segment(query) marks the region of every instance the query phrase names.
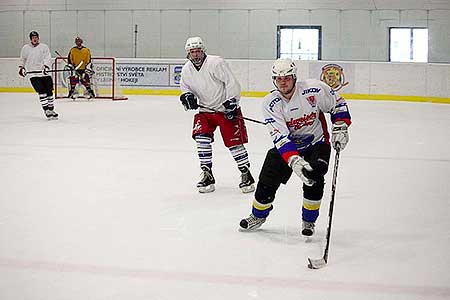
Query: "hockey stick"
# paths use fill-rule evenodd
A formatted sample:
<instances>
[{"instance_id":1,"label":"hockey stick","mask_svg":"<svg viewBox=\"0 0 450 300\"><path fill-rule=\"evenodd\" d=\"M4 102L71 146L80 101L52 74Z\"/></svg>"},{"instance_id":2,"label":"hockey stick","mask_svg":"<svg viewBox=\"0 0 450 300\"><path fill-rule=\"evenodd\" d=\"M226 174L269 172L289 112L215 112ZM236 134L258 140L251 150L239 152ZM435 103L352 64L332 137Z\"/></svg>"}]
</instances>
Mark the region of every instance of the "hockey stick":
<instances>
[{"instance_id":1,"label":"hockey stick","mask_svg":"<svg viewBox=\"0 0 450 300\"><path fill-rule=\"evenodd\" d=\"M264 122L254 119L242 116L236 116L236 118L253 122L264 125L266 125L269 123L265 122ZM198 107L205 109L207 109L214 112L221 112L219 111L202 105L198 105Z\"/></svg>"},{"instance_id":2,"label":"hockey stick","mask_svg":"<svg viewBox=\"0 0 450 300\"><path fill-rule=\"evenodd\" d=\"M45 74L55 72L73 71L78 70L81 66L83 63L83 61L81 61L75 68L71 69L56 69L50 70L44 71L46 70L30 71L25 71L25 75L30 74L36 74L41 73Z\"/></svg>"},{"instance_id":3,"label":"hockey stick","mask_svg":"<svg viewBox=\"0 0 450 300\"><path fill-rule=\"evenodd\" d=\"M86 70L89 70L90 72L92 72L92 74L95 74L95 72L92 68L92 64L93 63L88 63L86 67ZM59 52L55 50L55 53L63 59L66 64L70 64L69 63L66 58L63 57ZM89 69L88 68L89 65L91 65L89 68Z\"/></svg>"},{"instance_id":4,"label":"hockey stick","mask_svg":"<svg viewBox=\"0 0 450 300\"><path fill-rule=\"evenodd\" d=\"M62 55L57 51L55 49L55 52L58 56L63 57L63 55ZM66 59L64 57L64 61L67 63L68 63Z\"/></svg>"},{"instance_id":5,"label":"hockey stick","mask_svg":"<svg viewBox=\"0 0 450 300\"><path fill-rule=\"evenodd\" d=\"M338 143L335 156L335 161L332 182L332 189L331 200L329 206L329 219L326 238L326 248L325 246L323 257L319 259L314 259L308 258L308 268L313 269L319 269L323 267L327 264L328 260L329 247L330 241L333 212L335 196L337 176L338 170L340 151L340 146Z\"/></svg>"}]
</instances>

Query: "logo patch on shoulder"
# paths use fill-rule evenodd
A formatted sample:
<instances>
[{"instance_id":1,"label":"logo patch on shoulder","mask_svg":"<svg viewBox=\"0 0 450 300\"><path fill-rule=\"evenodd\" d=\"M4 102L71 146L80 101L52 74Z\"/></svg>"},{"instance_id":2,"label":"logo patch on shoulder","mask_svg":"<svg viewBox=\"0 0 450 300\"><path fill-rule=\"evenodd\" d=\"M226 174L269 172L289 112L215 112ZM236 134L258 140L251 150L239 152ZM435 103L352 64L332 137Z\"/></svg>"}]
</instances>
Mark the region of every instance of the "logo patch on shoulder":
<instances>
[{"instance_id":1,"label":"logo patch on shoulder","mask_svg":"<svg viewBox=\"0 0 450 300\"><path fill-rule=\"evenodd\" d=\"M316 101L315 96L309 96L305 98L307 99L307 100L312 107L316 107Z\"/></svg>"},{"instance_id":2,"label":"logo patch on shoulder","mask_svg":"<svg viewBox=\"0 0 450 300\"><path fill-rule=\"evenodd\" d=\"M275 98L270 102L268 106L269 106L269 110L273 112L274 112L273 109L276 104L277 103L282 100L280 99L282 98L276 97L278 98Z\"/></svg>"}]
</instances>

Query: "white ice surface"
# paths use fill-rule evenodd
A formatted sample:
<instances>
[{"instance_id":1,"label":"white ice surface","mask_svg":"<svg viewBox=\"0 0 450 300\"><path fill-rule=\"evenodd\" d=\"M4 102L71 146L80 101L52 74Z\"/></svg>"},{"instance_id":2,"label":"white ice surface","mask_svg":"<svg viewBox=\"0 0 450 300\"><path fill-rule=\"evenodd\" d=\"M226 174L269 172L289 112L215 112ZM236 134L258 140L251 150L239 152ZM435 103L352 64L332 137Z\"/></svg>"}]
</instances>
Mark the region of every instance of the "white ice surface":
<instances>
[{"instance_id":1,"label":"white ice surface","mask_svg":"<svg viewBox=\"0 0 450 300\"><path fill-rule=\"evenodd\" d=\"M2 93L0 101L0 299L60 300L103 299L304 299L308 300L325 299L450 299L450 155L449 151L450 105L419 103L349 101L354 124L350 128L350 144L341 154L329 263L324 269L314 270L307 269L307 257L320 258L323 252L330 192L331 170L326 177L327 183L315 238L308 243L300 235L301 192L299 179L294 177L278 191L273 210L268 220L258 232L244 233L238 231L239 220L250 213L252 196L238 191L239 173L218 133L214 147L214 173L217 182L215 193L201 195L194 189L200 173L194 143L190 136L193 112L184 112L176 96L130 96L129 101L87 100L58 100L55 107L61 118L56 121L46 121L35 94L16 94ZM250 141L247 145L254 175L257 176L271 142L263 125L247 122ZM245 98L242 102L244 115L261 120L261 99Z\"/></svg>"}]
</instances>

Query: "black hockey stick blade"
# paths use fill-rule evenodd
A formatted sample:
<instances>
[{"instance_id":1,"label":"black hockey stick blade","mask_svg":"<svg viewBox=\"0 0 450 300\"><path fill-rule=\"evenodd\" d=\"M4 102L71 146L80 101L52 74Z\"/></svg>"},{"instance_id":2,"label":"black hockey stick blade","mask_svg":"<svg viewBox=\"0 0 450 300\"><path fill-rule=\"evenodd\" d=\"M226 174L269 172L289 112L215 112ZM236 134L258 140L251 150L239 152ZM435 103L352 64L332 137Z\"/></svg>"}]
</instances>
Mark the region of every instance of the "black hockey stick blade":
<instances>
[{"instance_id":1,"label":"black hockey stick blade","mask_svg":"<svg viewBox=\"0 0 450 300\"><path fill-rule=\"evenodd\" d=\"M308 258L308 268L311 269L319 269L325 267L327 263L325 259L323 258L318 259L314 259Z\"/></svg>"}]
</instances>

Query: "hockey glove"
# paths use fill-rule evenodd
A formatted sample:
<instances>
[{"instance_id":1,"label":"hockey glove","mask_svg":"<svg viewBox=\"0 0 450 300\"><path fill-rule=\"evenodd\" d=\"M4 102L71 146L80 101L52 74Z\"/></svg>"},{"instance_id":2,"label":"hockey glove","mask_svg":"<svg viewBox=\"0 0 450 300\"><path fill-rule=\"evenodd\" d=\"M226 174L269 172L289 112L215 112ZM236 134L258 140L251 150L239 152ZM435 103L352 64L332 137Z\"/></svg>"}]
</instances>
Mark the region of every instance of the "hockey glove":
<instances>
[{"instance_id":1,"label":"hockey glove","mask_svg":"<svg viewBox=\"0 0 450 300\"><path fill-rule=\"evenodd\" d=\"M44 65L43 69L43 73L44 75L48 75L48 73L50 69L48 66Z\"/></svg>"},{"instance_id":2,"label":"hockey glove","mask_svg":"<svg viewBox=\"0 0 450 300\"><path fill-rule=\"evenodd\" d=\"M180 96L180 100L186 111L187 110L194 110L198 108L197 98L193 93L187 92L185 93L184 93Z\"/></svg>"},{"instance_id":3,"label":"hockey glove","mask_svg":"<svg viewBox=\"0 0 450 300\"><path fill-rule=\"evenodd\" d=\"M311 179L306 176L306 171L310 171L309 172L313 171L313 170L310 164L301 157L298 155L294 155L289 158L288 164L292 169L297 176L302 180L304 184L308 186L312 186L315 182Z\"/></svg>"},{"instance_id":4,"label":"hockey glove","mask_svg":"<svg viewBox=\"0 0 450 300\"><path fill-rule=\"evenodd\" d=\"M349 140L348 130L348 126L345 122L341 121L337 121L333 126L332 131L332 145L335 150L339 149L342 150L345 148Z\"/></svg>"},{"instance_id":5,"label":"hockey glove","mask_svg":"<svg viewBox=\"0 0 450 300\"><path fill-rule=\"evenodd\" d=\"M19 71L18 73L21 77L25 77L26 75L26 71L24 67L22 66L19 67Z\"/></svg>"},{"instance_id":6,"label":"hockey glove","mask_svg":"<svg viewBox=\"0 0 450 300\"><path fill-rule=\"evenodd\" d=\"M86 65L85 73L90 77L95 74L94 67L92 63L90 63Z\"/></svg>"},{"instance_id":7,"label":"hockey glove","mask_svg":"<svg viewBox=\"0 0 450 300\"><path fill-rule=\"evenodd\" d=\"M223 103L223 105L225 108L224 115L226 119L231 120L235 119L238 116L237 101L235 98L231 98Z\"/></svg>"}]
</instances>

